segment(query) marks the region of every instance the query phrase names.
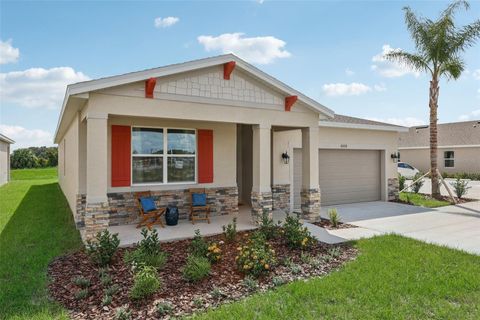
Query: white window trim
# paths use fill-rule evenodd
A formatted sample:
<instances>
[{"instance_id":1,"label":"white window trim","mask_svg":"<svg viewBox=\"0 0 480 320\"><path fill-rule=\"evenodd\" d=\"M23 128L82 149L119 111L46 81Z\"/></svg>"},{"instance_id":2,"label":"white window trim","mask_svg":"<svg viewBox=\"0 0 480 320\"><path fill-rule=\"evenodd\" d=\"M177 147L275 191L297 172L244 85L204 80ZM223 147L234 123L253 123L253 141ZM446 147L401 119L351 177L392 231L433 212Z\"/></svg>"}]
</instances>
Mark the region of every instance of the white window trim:
<instances>
[{"instance_id":1,"label":"white window trim","mask_svg":"<svg viewBox=\"0 0 480 320\"><path fill-rule=\"evenodd\" d=\"M131 186L151 186L174 185L186 185L197 184L198 178L198 135L197 129L191 128L169 127L145 126L131 126L131 137L133 132L133 128L140 128L163 129L163 154L136 154L134 155L132 151L133 147L133 143L131 143L131 151L130 149L131 161L130 169L131 177ZM139 183L133 183L133 157L143 157L163 157L162 161L163 163L163 182ZM195 169L195 181L177 182L168 182L168 157L194 157L195 159L194 169ZM168 141L167 137L169 129L186 130L191 130L195 132L195 154L184 154L186 155L178 154L168 154Z\"/></svg>"},{"instance_id":2,"label":"white window trim","mask_svg":"<svg viewBox=\"0 0 480 320\"><path fill-rule=\"evenodd\" d=\"M447 150L443 152L443 158L444 162L443 164L444 168L450 169L454 169L455 167L455 151L453 150ZM453 158L445 158L445 153L447 152L452 152L453 154ZM448 160L452 160L453 162L453 166L448 166L447 168L445 161Z\"/></svg>"}]
</instances>

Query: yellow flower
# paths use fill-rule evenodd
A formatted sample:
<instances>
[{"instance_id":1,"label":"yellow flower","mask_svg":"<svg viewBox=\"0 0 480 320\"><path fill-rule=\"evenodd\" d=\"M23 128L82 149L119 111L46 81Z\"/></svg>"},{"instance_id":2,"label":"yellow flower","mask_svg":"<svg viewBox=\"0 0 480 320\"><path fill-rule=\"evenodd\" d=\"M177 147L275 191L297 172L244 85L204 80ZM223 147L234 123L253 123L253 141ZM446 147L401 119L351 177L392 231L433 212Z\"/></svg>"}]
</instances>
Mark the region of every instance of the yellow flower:
<instances>
[{"instance_id":1,"label":"yellow flower","mask_svg":"<svg viewBox=\"0 0 480 320\"><path fill-rule=\"evenodd\" d=\"M264 268L268 270L269 269L269 265L267 263L266 265L265 263Z\"/></svg>"}]
</instances>

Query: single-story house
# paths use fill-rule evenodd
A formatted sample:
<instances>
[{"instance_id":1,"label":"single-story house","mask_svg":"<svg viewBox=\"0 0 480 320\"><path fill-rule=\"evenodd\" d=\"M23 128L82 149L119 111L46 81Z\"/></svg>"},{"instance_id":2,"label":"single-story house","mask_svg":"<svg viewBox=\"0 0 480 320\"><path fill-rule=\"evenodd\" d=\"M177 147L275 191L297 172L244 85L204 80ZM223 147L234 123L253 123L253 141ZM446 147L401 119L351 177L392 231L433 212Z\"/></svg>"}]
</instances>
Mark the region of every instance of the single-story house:
<instances>
[{"instance_id":1,"label":"single-story house","mask_svg":"<svg viewBox=\"0 0 480 320\"><path fill-rule=\"evenodd\" d=\"M6 183L10 180L10 145L14 143L15 142L11 139L0 133L0 186L4 185Z\"/></svg>"},{"instance_id":2,"label":"single-story house","mask_svg":"<svg viewBox=\"0 0 480 320\"><path fill-rule=\"evenodd\" d=\"M407 128L361 119L336 115L333 111L233 55L228 54L220 56L73 84L67 88L55 135L55 142L59 147L58 180L73 212L77 224L86 238L109 226L134 222L138 214L132 192L150 190L157 198L159 205L177 205L182 218L186 217L189 206L188 188L204 186L213 214L239 213L239 205L251 207L252 221L257 221L263 212L300 210L305 219L316 220L319 216L321 203L329 204L392 199L398 191L396 160L391 157L397 153L398 132Z\"/></svg>"},{"instance_id":3,"label":"single-story house","mask_svg":"<svg viewBox=\"0 0 480 320\"><path fill-rule=\"evenodd\" d=\"M444 173L480 173L480 120L438 124L437 130L438 134L438 146L437 161L440 172ZM409 164L415 167L421 171L426 172L430 169L430 151L429 143L430 133L429 126L418 126L409 128L408 132L399 133L399 146L401 161Z\"/></svg>"}]
</instances>

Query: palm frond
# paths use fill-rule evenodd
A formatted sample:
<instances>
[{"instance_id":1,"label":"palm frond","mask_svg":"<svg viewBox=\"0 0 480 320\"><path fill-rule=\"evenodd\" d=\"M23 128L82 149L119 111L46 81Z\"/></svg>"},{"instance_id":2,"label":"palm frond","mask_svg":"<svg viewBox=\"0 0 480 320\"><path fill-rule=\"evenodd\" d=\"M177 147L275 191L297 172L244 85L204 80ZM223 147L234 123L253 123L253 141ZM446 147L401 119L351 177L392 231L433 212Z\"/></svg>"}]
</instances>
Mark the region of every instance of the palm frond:
<instances>
[{"instance_id":1,"label":"palm frond","mask_svg":"<svg viewBox=\"0 0 480 320\"><path fill-rule=\"evenodd\" d=\"M465 64L463 60L458 57L455 57L441 65L440 71L440 75L443 75L447 77L447 79L454 79L454 80L458 79L465 68Z\"/></svg>"},{"instance_id":2,"label":"palm frond","mask_svg":"<svg viewBox=\"0 0 480 320\"><path fill-rule=\"evenodd\" d=\"M456 53L464 50L474 45L480 37L480 20L477 20L472 23L461 28L453 37L451 45L451 50Z\"/></svg>"},{"instance_id":3,"label":"palm frond","mask_svg":"<svg viewBox=\"0 0 480 320\"><path fill-rule=\"evenodd\" d=\"M395 61L405 66L407 66L417 71L425 72L427 71L433 72L429 65L429 59L425 57L418 54L409 53L402 51L393 51L385 55L385 58L390 61Z\"/></svg>"},{"instance_id":4,"label":"palm frond","mask_svg":"<svg viewBox=\"0 0 480 320\"><path fill-rule=\"evenodd\" d=\"M421 17L417 17L417 16L410 7L404 7L403 9L405 12L405 22L412 38L413 38L416 47L418 51L424 52L426 48L428 48L429 43L431 38L428 33L429 20Z\"/></svg>"},{"instance_id":5,"label":"palm frond","mask_svg":"<svg viewBox=\"0 0 480 320\"><path fill-rule=\"evenodd\" d=\"M442 13L441 15L442 17L449 16L453 16L456 11L462 7L464 7L465 10L468 10L470 7L469 3L465 0L457 0L449 5Z\"/></svg>"}]
</instances>

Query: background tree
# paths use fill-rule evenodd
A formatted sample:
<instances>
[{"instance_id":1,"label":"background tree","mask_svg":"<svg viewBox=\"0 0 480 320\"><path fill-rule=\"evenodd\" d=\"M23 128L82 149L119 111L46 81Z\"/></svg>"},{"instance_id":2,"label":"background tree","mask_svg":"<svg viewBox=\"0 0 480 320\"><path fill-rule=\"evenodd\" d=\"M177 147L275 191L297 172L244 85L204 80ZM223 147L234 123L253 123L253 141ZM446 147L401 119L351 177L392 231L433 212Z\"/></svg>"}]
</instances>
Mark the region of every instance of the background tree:
<instances>
[{"instance_id":1,"label":"background tree","mask_svg":"<svg viewBox=\"0 0 480 320\"><path fill-rule=\"evenodd\" d=\"M41 147L33 147L18 149L14 151L11 155L11 167L14 169L35 168L54 167L58 165L58 151L57 147L47 147L43 146Z\"/></svg>"},{"instance_id":2,"label":"background tree","mask_svg":"<svg viewBox=\"0 0 480 320\"><path fill-rule=\"evenodd\" d=\"M13 169L34 168L38 165L37 164L38 159L31 150L27 149L16 149L18 150L14 150L11 156L10 162Z\"/></svg>"},{"instance_id":3,"label":"background tree","mask_svg":"<svg viewBox=\"0 0 480 320\"><path fill-rule=\"evenodd\" d=\"M404 7L406 26L415 44L416 52L411 54L398 49L385 55L388 60L399 62L415 70L428 73L431 75L429 97L430 121L430 158L432 193L432 197L439 198L440 192L437 171L437 115L440 79L444 76L447 80L459 78L465 67L461 54L468 48L472 46L480 36L480 19L470 24L462 27L456 27L454 17L457 10L463 8L467 11L469 4L465 1L455 1L446 8L440 15L437 20L431 20L427 18L418 16L408 7Z\"/></svg>"}]
</instances>

